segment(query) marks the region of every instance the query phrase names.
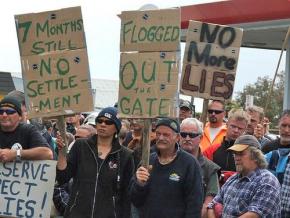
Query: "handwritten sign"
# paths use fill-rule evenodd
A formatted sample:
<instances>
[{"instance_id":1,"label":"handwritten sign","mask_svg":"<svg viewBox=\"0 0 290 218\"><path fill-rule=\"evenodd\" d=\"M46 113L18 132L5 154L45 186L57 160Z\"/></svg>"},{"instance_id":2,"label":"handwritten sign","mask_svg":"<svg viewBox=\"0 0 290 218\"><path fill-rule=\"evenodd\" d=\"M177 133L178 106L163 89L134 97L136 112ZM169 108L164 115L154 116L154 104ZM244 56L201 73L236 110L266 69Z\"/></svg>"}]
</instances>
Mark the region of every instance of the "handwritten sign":
<instances>
[{"instance_id":1,"label":"handwritten sign","mask_svg":"<svg viewBox=\"0 0 290 218\"><path fill-rule=\"evenodd\" d=\"M184 94L207 99L227 100L230 99L233 93L234 83L242 37L242 30L240 29L227 26L204 23L196 21L190 21L187 36L187 41L184 56L182 74L180 83L181 91Z\"/></svg>"},{"instance_id":2,"label":"handwritten sign","mask_svg":"<svg viewBox=\"0 0 290 218\"><path fill-rule=\"evenodd\" d=\"M157 10L139 11L128 11L122 12L121 17L121 22L120 49L122 52L127 51L180 51L180 8L174 8L172 9Z\"/></svg>"},{"instance_id":3,"label":"handwritten sign","mask_svg":"<svg viewBox=\"0 0 290 218\"><path fill-rule=\"evenodd\" d=\"M53 11L50 11L38 13L34 13L21 15L16 15L15 19L17 30L19 47L21 56L25 56L36 55L48 52L80 49L86 47L84 29L82 16L80 7L74 7L70 8Z\"/></svg>"},{"instance_id":4,"label":"handwritten sign","mask_svg":"<svg viewBox=\"0 0 290 218\"><path fill-rule=\"evenodd\" d=\"M19 15L15 16L20 51L26 101L27 106L30 118L37 117L46 117L57 116L93 110L93 104L89 68L82 17L80 7L75 7L54 11L44 12L36 14Z\"/></svg>"},{"instance_id":5,"label":"handwritten sign","mask_svg":"<svg viewBox=\"0 0 290 218\"><path fill-rule=\"evenodd\" d=\"M21 162L0 163L0 217L24 217L28 218L43 217L43 218L50 217L50 213L53 191L55 180L55 173L56 161L23 161Z\"/></svg>"},{"instance_id":6,"label":"handwritten sign","mask_svg":"<svg viewBox=\"0 0 290 218\"><path fill-rule=\"evenodd\" d=\"M121 56L120 72L119 93L119 112L121 117L149 118L159 116L163 116L176 117L177 93L178 77L180 57L179 53L173 52L149 52L145 53L122 53Z\"/></svg>"}]
</instances>

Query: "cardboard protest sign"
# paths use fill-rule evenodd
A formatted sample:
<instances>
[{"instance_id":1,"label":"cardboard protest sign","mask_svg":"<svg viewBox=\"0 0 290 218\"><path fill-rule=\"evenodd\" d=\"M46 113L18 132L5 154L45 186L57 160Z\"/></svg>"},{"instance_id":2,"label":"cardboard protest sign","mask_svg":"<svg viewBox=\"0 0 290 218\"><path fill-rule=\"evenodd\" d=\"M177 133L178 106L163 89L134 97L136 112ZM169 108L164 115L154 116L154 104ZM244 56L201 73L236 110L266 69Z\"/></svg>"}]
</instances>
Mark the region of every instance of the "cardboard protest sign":
<instances>
[{"instance_id":1,"label":"cardboard protest sign","mask_svg":"<svg viewBox=\"0 0 290 218\"><path fill-rule=\"evenodd\" d=\"M121 19L120 49L122 52L127 51L176 51L180 50L180 8L174 8L170 9L157 10L135 11L125 11L120 15Z\"/></svg>"},{"instance_id":2,"label":"cardboard protest sign","mask_svg":"<svg viewBox=\"0 0 290 218\"><path fill-rule=\"evenodd\" d=\"M86 47L84 29L82 16L80 7L74 7L70 8L58 10L38 13L33 13L21 15L16 15L15 19L17 30L19 47L20 49L20 55L23 56L36 55L48 52L80 49Z\"/></svg>"},{"instance_id":3,"label":"cardboard protest sign","mask_svg":"<svg viewBox=\"0 0 290 218\"><path fill-rule=\"evenodd\" d=\"M184 94L207 99L227 100L231 98L233 93L235 77L238 61L240 47L243 33L241 29L227 26L205 23L194 21L190 21L187 34L186 45L183 62L182 75L180 83L181 92Z\"/></svg>"},{"instance_id":4,"label":"cardboard protest sign","mask_svg":"<svg viewBox=\"0 0 290 218\"><path fill-rule=\"evenodd\" d=\"M50 217L50 213L53 191L55 180L55 173L56 161L24 161L20 162L0 163L0 217L26 217L28 218L41 217L45 218Z\"/></svg>"},{"instance_id":5,"label":"cardboard protest sign","mask_svg":"<svg viewBox=\"0 0 290 218\"><path fill-rule=\"evenodd\" d=\"M158 116L163 116L176 117L177 94L178 82L179 62L180 60L179 53L173 52L147 52L145 53L122 53L121 56L120 72L119 93L119 100L118 104L120 117L143 118L150 118Z\"/></svg>"},{"instance_id":6,"label":"cardboard protest sign","mask_svg":"<svg viewBox=\"0 0 290 218\"><path fill-rule=\"evenodd\" d=\"M25 72L23 75L25 90L25 94L29 97L26 103L31 117L39 117L54 116L72 113L75 111L91 111L91 105L87 102L91 97L91 93L88 88L90 85L90 81L88 75L84 72L89 72L88 65L88 59L86 49L76 50L63 52L59 52L51 54L28 56L22 57L22 68Z\"/></svg>"},{"instance_id":7,"label":"cardboard protest sign","mask_svg":"<svg viewBox=\"0 0 290 218\"><path fill-rule=\"evenodd\" d=\"M15 16L21 57L22 70L24 85L24 90L29 117L48 117L64 115L93 110L93 104L89 68L83 23L80 7L75 7L60 10L31 14L19 15Z\"/></svg>"}]
</instances>

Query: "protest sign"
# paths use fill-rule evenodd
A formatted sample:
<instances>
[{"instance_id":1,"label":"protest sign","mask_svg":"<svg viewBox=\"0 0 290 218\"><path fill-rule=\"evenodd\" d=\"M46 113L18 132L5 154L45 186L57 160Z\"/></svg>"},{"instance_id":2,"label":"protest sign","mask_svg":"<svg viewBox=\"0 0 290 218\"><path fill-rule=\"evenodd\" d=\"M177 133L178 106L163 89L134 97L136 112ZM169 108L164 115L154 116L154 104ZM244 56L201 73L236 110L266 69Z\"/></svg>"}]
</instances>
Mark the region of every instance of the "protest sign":
<instances>
[{"instance_id":1,"label":"protest sign","mask_svg":"<svg viewBox=\"0 0 290 218\"><path fill-rule=\"evenodd\" d=\"M242 29L227 26L212 24L195 21L190 21L187 34L186 45L183 62L182 75L180 83L181 91L184 94L207 99L227 100L230 99L233 93L234 83L242 37Z\"/></svg>"},{"instance_id":2,"label":"protest sign","mask_svg":"<svg viewBox=\"0 0 290 218\"><path fill-rule=\"evenodd\" d=\"M120 15L121 19L121 27L120 44L120 48L121 52L128 51L180 51L180 8L173 8L171 9L156 10L136 11L125 11Z\"/></svg>"},{"instance_id":3,"label":"protest sign","mask_svg":"<svg viewBox=\"0 0 290 218\"><path fill-rule=\"evenodd\" d=\"M150 118L158 116L163 116L176 117L177 94L179 63L180 60L179 53L173 52L148 52L146 53L122 53L121 56L120 72L119 93L119 101L118 105L119 109L120 117L143 118Z\"/></svg>"},{"instance_id":4,"label":"protest sign","mask_svg":"<svg viewBox=\"0 0 290 218\"><path fill-rule=\"evenodd\" d=\"M43 55L26 56L21 58L22 60L22 68L25 73L23 75L25 89L25 93L28 98L26 104L30 113L29 117L40 117L55 116L72 113L75 111L91 111L91 105L88 99L91 99L91 93L88 87L90 87L90 80L86 72L89 72L88 65L88 59L86 49L78 50L59 52L51 54L47 53Z\"/></svg>"},{"instance_id":5,"label":"protest sign","mask_svg":"<svg viewBox=\"0 0 290 218\"><path fill-rule=\"evenodd\" d=\"M41 217L45 218L50 217L50 213L53 191L55 180L55 175L56 161L50 161L28 161L16 162L0 163L0 217L23 217L30 218Z\"/></svg>"},{"instance_id":6,"label":"protest sign","mask_svg":"<svg viewBox=\"0 0 290 218\"><path fill-rule=\"evenodd\" d=\"M80 7L75 7L64 9L34 14L17 15L15 16L21 59L25 98L29 117L48 117L64 115L93 110L93 104L89 68L82 17Z\"/></svg>"},{"instance_id":7,"label":"protest sign","mask_svg":"<svg viewBox=\"0 0 290 218\"><path fill-rule=\"evenodd\" d=\"M21 15L15 15L15 19L17 30L18 40L20 51L20 56L25 56L36 55L48 52L68 50L74 50L84 48L86 47L84 29L82 16L80 7L73 7L59 10L43 12L39 13L33 13Z\"/></svg>"}]
</instances>

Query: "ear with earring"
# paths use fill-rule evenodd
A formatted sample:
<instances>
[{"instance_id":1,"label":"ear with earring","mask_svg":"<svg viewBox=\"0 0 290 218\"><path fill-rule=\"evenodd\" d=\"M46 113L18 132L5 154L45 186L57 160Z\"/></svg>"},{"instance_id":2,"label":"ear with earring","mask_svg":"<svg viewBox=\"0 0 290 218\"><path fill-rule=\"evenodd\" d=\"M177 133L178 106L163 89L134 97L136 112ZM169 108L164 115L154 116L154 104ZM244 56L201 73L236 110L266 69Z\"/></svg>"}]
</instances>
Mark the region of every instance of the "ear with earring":
<instances>
[{"instance_id":1,"label":"ear with earring","mask_svg":"<svg viewBox=\"0 0 290 218\"><path fill-rule=\"evenodd\" d=\"M118 137L118 133L115 133L115 139L119 138Z\"/></svg>"}]
</instances>

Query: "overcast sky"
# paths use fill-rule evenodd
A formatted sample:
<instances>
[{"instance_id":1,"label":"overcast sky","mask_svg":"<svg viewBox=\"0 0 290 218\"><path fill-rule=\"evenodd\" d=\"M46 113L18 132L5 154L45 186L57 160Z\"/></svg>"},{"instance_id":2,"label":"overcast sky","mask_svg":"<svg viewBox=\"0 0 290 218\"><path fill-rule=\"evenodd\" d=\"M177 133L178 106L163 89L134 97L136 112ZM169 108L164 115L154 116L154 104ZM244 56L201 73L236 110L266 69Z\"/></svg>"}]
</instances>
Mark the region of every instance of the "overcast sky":
<instances>
[{"instance_id":1,"label":"overcast sky","mask_svg":"<svg viewBox=\"0 0 290 218\"><path fill-rule=\"evenodd\" d=\"M121 11L128 10L138 10L142 5L152 3L162 9L163 8L196 4L210 2L210 0L206 1L202 0L137 0L107 0L103 1L91 0L27 0L23 1L15 0L10 0L1 5L0 21L2 30L0 44L0 71L12 72L20 74L21 70L18 44L14 19L14 15L19 14L46 11L75 6L81 6L87 43L91 76L92 78L113 79L118 79L119 61L119 44L120 20L117 16ZM268 75L273 78L274 73L278 60L280 52L276 51L249 49L241 48L236 78L234 91L241 91L246 84L255 82L259 76L263 76ZM280 70L284 69L285 62L283 58Z\"/></svg>"}]
</instances>

